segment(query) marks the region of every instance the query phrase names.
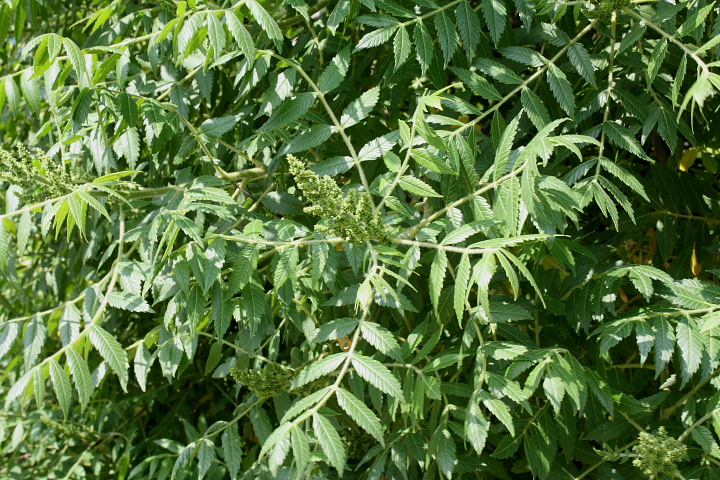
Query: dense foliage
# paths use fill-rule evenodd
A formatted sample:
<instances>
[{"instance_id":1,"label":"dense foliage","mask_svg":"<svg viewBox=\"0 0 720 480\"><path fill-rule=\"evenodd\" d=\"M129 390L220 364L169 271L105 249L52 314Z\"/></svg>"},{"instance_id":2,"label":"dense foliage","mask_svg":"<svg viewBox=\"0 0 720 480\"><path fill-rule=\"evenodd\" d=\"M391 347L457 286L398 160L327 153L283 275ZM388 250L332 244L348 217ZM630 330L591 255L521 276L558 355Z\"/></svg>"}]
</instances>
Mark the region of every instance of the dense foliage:
<instances>
[{"instance_id":1,"label":"dense foliage","mask_svg":"<svg viewBox=\"0 0 720 480\"><path fill-rule=\"evenodd\" d=\"M720 6L706 0L238 0L125 0L6 0L0 3L0 209L0 433L0 479L360 478L365 479L720 479L720 291L717 268L720 214L717 150L720 146Z\"/></svg>"}]
</instances>

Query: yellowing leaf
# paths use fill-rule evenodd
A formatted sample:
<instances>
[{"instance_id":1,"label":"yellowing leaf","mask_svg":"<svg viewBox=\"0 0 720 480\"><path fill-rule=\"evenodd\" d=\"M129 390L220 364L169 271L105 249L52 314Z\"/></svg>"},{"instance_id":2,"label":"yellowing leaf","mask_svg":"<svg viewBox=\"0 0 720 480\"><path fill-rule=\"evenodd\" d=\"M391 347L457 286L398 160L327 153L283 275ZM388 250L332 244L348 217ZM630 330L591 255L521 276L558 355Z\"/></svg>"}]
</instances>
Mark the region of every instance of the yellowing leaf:
<instances>
[{"instance_id":1,"label":"yellowing leaf","mask_svg":"<svg viewBox=\"0 0 720 480\"><path fill-rule=\"evenodd\" d=\"M699 152L696 148L689 148L683 155L678 164L678 169L681 171L687 171L693 164L698 156Z\"/></svg>"},{"instance_id":2,"label":"yellowing leaf","mask_svg":"<svg viewBox=\"0 0 720 480\"><path fill-rule=\"evenodd\" d=\"M694 276L697 277L702 271L702 266L698 260L697 257L695 245L694 243L691 259L691 270Z\"/></svg>"}]
</instances>

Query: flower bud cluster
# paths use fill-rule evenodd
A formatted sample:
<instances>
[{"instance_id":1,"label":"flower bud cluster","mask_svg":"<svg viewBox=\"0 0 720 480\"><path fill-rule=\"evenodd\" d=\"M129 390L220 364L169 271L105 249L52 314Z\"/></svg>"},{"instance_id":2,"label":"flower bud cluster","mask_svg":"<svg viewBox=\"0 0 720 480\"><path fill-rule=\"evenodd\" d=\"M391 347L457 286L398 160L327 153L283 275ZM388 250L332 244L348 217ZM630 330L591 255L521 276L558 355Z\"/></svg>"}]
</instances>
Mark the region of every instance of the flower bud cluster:
<instances>
[{"instance_id":1,"label":"flower bud cluster","mask_svg":"<svg viewBox=\"0 0 720 480\"><path fill-rule=\"evenodd\" d=\"M0 147L0 181L16 185L22 188L25 200L30 203L37 202L66 195L73 190L72 181L69 175L63 170L62 166L55 162L41 150L37 149L34 154L21 145L16 148L15 154Z\"/></svg>"},{"instance_id":2,"label":"flower bud cluster","mask_svg":"<svg viewBox=\"0 0 720 480\"><path fill-rule=\"evenodd\" d=\"M633 465L641 469L643 473L653 478L660 474L664 474L673 477L680 473L676 464L686 459L687 453L687 446L676 439L668 435L664 427L660 427L656 434L641 432L639 438L639 443L632 449L637 456L633 461Z\"/></svg>"},{"instance_id":3,"label":"flower bud cluster","mask_svg":"<svg viewBox=\"0 0 720 480\"><path fill-rule=\"evenodd\" d=\"M262 370L242 370L235 368L230 371L232 377L262 398L268 398L276 396L288 391L297 373L294 369L275 363L268 363Z\"/></svg>"},{"instance_id":4,"label":"flower bud cluster","mask_svg":"<svg viewBox=\"0 0 720 480\"><path fill-rule=\"evenodd\" d=\"M609 17L613 11L623 9L631 4L631 0L589 0L590 8L587 13L593 18L602 19Z\"/></svg>"},{"instance_id":5,"label":"flower bud cluster","mask_svg":"<svg viewBox=\"0 0 720 480\"><path fill-rule=\"evenodd\" d=\"M383 222L380 213L374 210L368 194L355 190L350 190L346 196L332 178L326 175L321 177L306 168L304 164L293 156L289 154L288 159L291 172L295 178L297 185L311 204L303 210L307 213L319 217L326 222L316 226L316 230L326 234L340 237L352 243L362 244L371 239L382 242L387 242L392 237L390 229Z\"/></svg>"}]
</instances>

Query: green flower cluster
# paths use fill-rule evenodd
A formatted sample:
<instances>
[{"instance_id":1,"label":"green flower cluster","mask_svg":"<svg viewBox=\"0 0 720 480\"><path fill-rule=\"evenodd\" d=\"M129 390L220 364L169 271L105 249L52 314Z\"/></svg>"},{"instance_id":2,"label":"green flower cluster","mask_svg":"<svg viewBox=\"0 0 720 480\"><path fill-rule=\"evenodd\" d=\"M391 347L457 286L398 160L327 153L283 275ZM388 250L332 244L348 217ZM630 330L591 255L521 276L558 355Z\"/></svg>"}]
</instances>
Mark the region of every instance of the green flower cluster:
<instances>
[{"instance_id":1,"label":"green flower cluster","mask_svg":"<svg viewBox=\"0 0 720 480\"><path fill-rule=\"evenodd\" d=\"M14 154L0 147L0 181L20 186L24 193L25 200L30 203L37 202L66 195L73 190L72 181L69 175L63 170L62 166L55 162L38 148L33 155L25 146L18 145Z\"/></svg>"},{"instance_id":2,"label":"green flower cluster","mask_svg":"<svg viewBox=\"0 0 720 480\"><path fill-rule=\"evenodd\" d=\"M632 464L641 469L643 473L652 478L660 474L668 475L673 477L679 474L677 463L685 459L687 454L687 447L676 439L668 435L664 427L660 427L656 434L644 432L640 433L639 442L633 450L637 457Z\"/></svg>"},{"instance_id":3,"label":"green flower cluster","mask_svg":"<svg viewBox=\"0 0 720 480\"><path fill-rule=\"evenodd\" d=\"M601 19L609 17L613 11L623 9L631 4L631 0L589 0L589 2L593 8L587 12L592 18Z\"/></svg>"},{"instance_id":4,"label":"green flower cluster","mask_svg":"<svg viewBox=\"0 0 720 480\"><path fill-rule=\"evenodd\" d=\"M54 420L49 417L42 415L40 418L40 422L51 428L60 434L66 435L67 437L74 438L88 444L97 440L97 434L93 431L81 425L66 422L62 423Z\"/></svg>"},{"instance_id":5,"label":"green flower cluster","mask_svg":"<svg viewBox=\"0 0 720 480\"><path fill-rule=\"evenodd\" d=\"M353 189L345 196L342 191L331 177L326 175L321 177L307 169L303 163L292 155L288 155L288 160L291 172L295 178L297 185L312 205L305 208L305 212L319 217L328 223L321 225L316 225L316 230L326 234L340 237L352 243L363 244L370 239L385 243L392 237L389 227L383 223L381 215L373 209L369 196Z\"/></svg>"},{"instance_id":6,"label":"green flower cluster","mask_svg":"<svg viewBox=\"0 0 720 480\"><path fill-rule=\"evenodd\" d=\"M235 381L240 382L245 386L262 398L268 398L276 396L288 391L297 373L294 369L275 363L267 363L263 369L259 370L241 370L234 367L230 372Z\"/></svg>"}]
</instances>

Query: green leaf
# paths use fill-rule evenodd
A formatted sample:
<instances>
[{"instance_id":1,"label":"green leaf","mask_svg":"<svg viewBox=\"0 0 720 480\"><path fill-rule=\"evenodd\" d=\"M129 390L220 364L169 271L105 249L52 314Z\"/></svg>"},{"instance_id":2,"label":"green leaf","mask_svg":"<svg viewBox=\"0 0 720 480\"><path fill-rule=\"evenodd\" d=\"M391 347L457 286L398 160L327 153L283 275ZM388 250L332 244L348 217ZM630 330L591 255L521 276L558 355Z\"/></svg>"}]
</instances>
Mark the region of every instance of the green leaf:
<instances>
[{"instance_id":1,"label":"green leaf","mask_svg":"<svg viewBox=\"0 0 720 480\"><path fill-rule=\"evenodd\" d=\"M336 392L338 404L358 425L370 434L383 446L384 442L382 431L382 427L380 421L377 417L367 406L351 393L339 387Z\"/></svg>"},{"instance_id":2,"label":"green leaf","mask_svg":"<svg viewBox=\"0 0 720 480\"><path fill-rule=\"evenodd\" d=\"M496 87L483 77L474 72L464 69L453 67L449 68L459 77L461 81L471 89L474 94L479 95L488 100L501 100L502 97Z\"/></svg>"},{"instance_id":3,"label":"green leaf","mask_svg":"<svg viewBox=\"0 0 720 480\"><path fill-rule=\"evenodd\" d=\"M263 439L262 446L259 457L264 457L269 452L270 452L278 445L286 444L289 439L290 432L294 427L294 425L288 422L284 422L277 428L270 433L267 438Z\"/></svg>"},{"instance_id":4,"label":"green leaf","mask_svg":"<svg viewBox=\"0 0 720 480\"><path fill-rule=\"evenodd\" d=\"M533 424L527 437L524 444L524 449L533 475L544 479L548 477L551 467L553 464L556 452L556 448L553 441L550 437L550 433L537 424Z\"/></svg>"},{"instance_id":5,"label":"green leaf","mask_svg":"<svg viewBox=\"0 0 720 480\"><path fill-rule=\"evenodd\" d=\"M715 92L712 85L710 73L704 73L704 72L697 76L695 81L687 91L680 106L676 119L679 121L684 110L691 101L693 102L693 106L697 104L701 107L704 103L705 99L714 94Z\"/></svg>"},{"instance_id":6,"label":"green leaf","mask_svg":"<svg viewBox=\"0 0 720 480\"><path fill-rule=\"evenodd\" d=\"M415 26L413 34L417 59L421 67L423 73L424 75L431 66L434 55L434 51L433 40L427 28L421 20Z\"/></svg>"},{"instance_id":7,"label":"green leaf","mask_svg":"<svg viewBox=\"0 0 720 480\"><path fill-rule=\"evenodd\" d=\"M42 99L40 85L38 81L31 78L32 73L29 69L20 76L20 87L25 99L27 105L31 112L38 113L41 108L41 101Z\"/></svg>"},{"instance_id":8,"label":"green leaf","mask_svg":"<svg viewBox=\"0 0 720 480\"><path fill-rule=\"evenodd\" d=\"M110 367L117 375L123 390L127 392L128 371L129 365L127 355L125 351L117 340L108 332L98 325L91 325L89 329L89 336L93 345Z\"/></svg>"},{"instance_id":9,"label":"green leaf","mask_svg":"<svg viewBox=\"0 0 720 480\"><path fill-rule=\"evenodd\" d=\"M248 61L251 67L253 63L256 55L256 48L252 37L250 34L240 21L235 13L229 10L225 10L225 16L226 24L241 51Z\"/></svg>"},{"instance_id":10,"label":"green leaf","mask_svg":"<svg viewBox=\"0 0 720 480\"><path fill-rule=\"evenodd\" d=\"M397 27L388 27L375 30L363 36L355 47L354 52L356 52L365 49L376 47L388 41L396 31Z\"/></svg>"},{"instance_id":11,"label":"green leaf","mask_svg":"<svg viewBox=\"0 0 720 480\"><path fill-rule=\"evenodd\" d=\"M197 451L198 467L198 473L199 471L198 479L203 479L215 459L215 446L211 440L206 438L201 440Z\"/></svg>"},{"instance_id":12,"label":"green leaf","mask_svg":"<svg viewBox=\"0 0 720 480\"><path fill-rule=\"evenodd\" d=\"M716 441L711 431L706 427L702 425L698 425L692 430L691 435L693 439L705 452L716 458L720 458L720 447Z\"/></svg>"},{"instance_id":13,"label":"green leaf","mask_svg":"<svg viewBox=\"0 0 720 480\"><path fill-rule=\"evenodd\" d=\"M669 322L663 317L658 317L654 319L655 333L655 355L656 377L657 377L671 359L675 346L675 336L672 328ZM685 342L690 343L689 337Z\"/></svg>"},{"instance_id":14,"label":"green leaf","mask_svg":"<svg viewBox=\"0 0 720 480\"><path fill-rule=\"evenodd\" d=\"M34 371L39 370L39 367L35 367L35 368L31 370L24 373L11 387L6 395L4 404L7 411L10 405L24 393L27 388L30 381L33 377Z\"/></svg>"},{"instance_id":15,"label":"green leaf","mask_svg":"<svg viewBox=\"0 0 720 480\"><path fill-rule=\"evenodd\" d=\"M284 101L273 113L271 117L257 130L264 131L281 128L285 126L291 122L300 118L308 111L315 101L315 95L309 92L297 94L293 99Z\"/></svg>"},{"instance_id":16,"label":"green leaf","mask_svg":"<svg viewBox=\"0 0 720 480\"><path fill-rule=\"evenodd\" d=\"M572 43L568 50L568 58L575 69L591 86L597 88L595 77L595 70L589 54L585 48L581 43Z\"/></svg>"},{"instance_id":17,"label":"green leaf","mask_svg":"<svg viewBox=\"0 0 720 480\"><path fill-rule=\"evenodd\" d=\"M650 201L643 186L632 174L616 163L604 158L600 158L600 163L603 169L604 169L644 198L646 201Z\"/></svg>"},{"instance_id":18,"label":"green leaf","mask_svg":"<svg viewBox=\"0 0 720 480\"><path fill-rule=\"evenodd\" d=\"M493 42L497 45L501 36L505 29L507 13L503 0L482 0L482 12L491 35Z\"/></svg>"},{"instance_id":19,"label":"green leaf","mask_svg":"<svg viewBox=\"0 0 720 480\"><path fill-rule=\"evenodd\" d=\"M465 303L467 299L469 286L468 284L470 276L470 262L468 253L463 253L459 264L456 270L456 276L454 286L454 308L458 321L461 322L464 315L465 307Z\"/></svg>"},{"instance_id":20,"label":"green leaf","mask_svg":"<svg viewBox=\"0 0 720 480\"><path fill-rule=\"evenodd\" d=\"M320 176L328 175L329 176L335 176L346 172L352 169L354 164L352 156L338 156L336 157L332 157L322 161L312 166L311 170Z\"/></svg>"},{"instance_id":21,"label":"green leaf","mask_svg":"<svg viewBox=\"0 0 720 480\"><path fill-rule=\"evenodd\" d=\"M477 454L482 454L486 444L490 424L481 411L478 403L472 398L467 408L464 427L468 440Z\"/></svg>"},{"instance_id":22,"label":"green leaf","mask_svg":"<svg viewBox=\"0 0 720 480\"><path fill-rule=\"evenodd\" d=\"M379 158L392 149L396 145L399 140L399 133L397 132L392 132L372 140L363 146L357 155L358 162L363 162L373 160Z\"/></svg>"},{"instance_id":23,"label":"green leaf","mask_svg":"<svg viewBox=\"0 0 720 480\"><path fill-rule=\"evenodd\" d=\"M69 38L63 38L62 42L65 50L76 74L79 85L82 86L87 85L85 58L79 47Z\"/></svg>"},{"instance_id":24,"label":"green leaf","mask_svg":"<svg viewBox=\"0 0 720 480\"><path fill-rule=\"evenodd\" d=\"M363 93L359 98L358 98L349 104L343 111L340 120L341 127L346 129L358 123L366 118L374 108L379 99L379 87L374 87Z\"/></svg>"},{"instance_id":25,"label":"green leaf","mask_svg":"<svg viewBox=\"0 0 720 480\"><path fill-rule=\"evenodd\" d=\"M8 106L14 117L20 112L21 104L21 93L17 85L12 77L7 77L4 82L5 89L5 93L7 100Z\"/></svg>"},{"instance_id":26,"label":"green leaf","mask_svg":"<svg viewBox=\"0 0 720 480\"><path fill-rule=\"evenodd\" d=\"M434 172L454 175L458 175L446 162L426 149L420 148L414 148L411 152L412 158L419 164L425 168Z\"/></svg>"},{"instance_id":27,"label":"green leaf","mask_svg":"<svg viewBox=\"0 0 720 480\"><path fill-rule=\"evenodd\" d=\"M315 125L305 132L295 137L289 142L287 144L285 152L286 154L306 151L310 149L315 148L323 144L331 137L334 132L334 128L329 125Z\"/></svg>"},{"instance_id":28,"label":"green leaf","mask_svg":"<svg viewBox=\"0 0 720 480\"><path fill-rule=\"evenodd\" d=\"M247 285L256 269L259 258L259 253L257 247L253 245L246 245L239 250L239 255L234 257L233 266L233 271L228 281L228 287L231 291L236 292L240 291Z\"/></svg>"},{"instance_id":29,"label":"green leaf","mask_svg":"<svg viewBox=\"0 0 720 480\"><path fill-rule=\"evenodd\" d=\"M475 64L480 71L505 84L512 85L522 85L524 82L522 78L509 67L499 61L488 58L478 58L475 63Z\"/></svg>"},{"instance_id":30,"label":"green leaf","mask_svg":"<svg viewBox=\"0 0 720 480\"><path fill-rule=\"evenodd\" d=\"M483 390L479 392L478 396L485 406L508 430L511 435L515 437L515 431L511 412L508 406L501 400L495 397Z\"/></svg>"},{"instance_id":31,"label":"green leaf","mask_svg":"<svg viewBox=\"0 0 720 480\"><path fill-rule=\"evenodd\" d=\"M255 330L262 320L268 308L268 301L263 288L255 282L250 282L243 290L242 298L243 297L244 314L251 325L251 331L255 332Z\"/></svg>"},{"instance_id":32,"label":"green leaf","mask_svg":"<svg viewBox=\"0 0 720 480\"><path fill-rule=\"evenodd\" d=\"M543 102L538 95L528 88L526 86L521 93L521 101L524 108L530 119L535 127L540 130L550 123L550 116Z\"/></svg>"},{"instance_id":33,"label":"green leaf","mask_svg":"<svg viewBox=\"0 0 720 480\"><path fill-rule=\"evenodd\" d=\"M457 47L458 38L454 23L452 21L451 17L444 10L434 16L435 26L443 55L445 66L449 63L453 56Z\"/></svg>"},{"instance_id":34,"label":"green leaf","mask_svg":"<svg viewBox=\"0 0 720 480\"><path fill-rule=\"evenodd\" d=\"M533 276L525 264L516 256L504 249L501 249L500 251L502 255L506 257L510 262L514 264L517 269L526 279L532 285L535 290L538 297L543 304L545 304L544 297L542 291L539 286L536 282Z\"/></svg>"},{"instance_id":35,"label":"green leaf","mask_svg":"<svg viewBox=\"0 0 720 480\"><path fill-rule=\"evenodd\" d=\"M203 40L202 36L198 34L202 27L205 19L204 13L196 12L186 20L184 22L177 36L177 52L180 59L183 59L192 53L199 47L199 42Z\"/></svg>"},{"instance_id":36,"label":"green leaf","mask_svg":"<svg viewBox=\"0 0 720 480\"><path fill-rule=\"evenodd\" d=\"M565 75L559 68L552 64L551 64L547 71L548 82L554 95L561 107L571 118L575 112L575 101L572 87Z\"/></svg>"},{"instance_id":37,"label":"green leaf","mask_svg":"<svg viewBox=\"0 0 720 480\"><path fill-rule=\"evenodd\" d=\"M369 343L381 352L402 362L402 359L400 346L392 333L385 328L373 322L364 321L360 326L362 337Z\"/></svg>"},{"instance_id":38,"label":"green leaf","mask_svg":"<svg viewBox=\"0 0 720 480\"><path fill-rule=\"evenodd\" d=\"M135 128L127 128L116 140L113 145L113 149L118 156L126 159L131 168L135 167L140 157L140 140L138 132Z\"/></svg>"},{"instance_id":39,"label":"green leaf","mask_svg":"<svg viewBox=\"0 0 720 480\"><path fill-rule=\"evenodd\" d=\"M671 151L675 149L678 141L677 130L677 125L674 114L667 108L662 104L659 109L660 114L657 122L658 132L667 144Z\"/></svg>"},{"instance_id":40,"label":"green leaf","mask_svg":"<svg viewBox=\"0 0 720 480\"><path fill-rule=\"evenodd\" d=\"M33 316L33 318L28 322L25 330L23 342L24 344L24 362L26 365L31 366L35 364L39 356L47 336L47 328L41 316Z\"/></svg>"},{"instance_id":41,"label":"green leaf","mask_svg":"<svg viewBox=\"0 0 720 480\"><path fill-rule=\"evenodd\" d=\"M299 248L296 246L281 250L277 256L277 262L273 274L273 283L276 290L280 288L288 280L295 280L297 267L299 259Z\"/></svg>"},{"instance_id":42,"label":"green leaf","mask_svg":"<svg viewBox=\"0 0 720 480\"><path fill-rule=\"evenodd\" d=\"M339 0L335 6L330 14L327 24L328 29L330 30L333 35L335 34L337 29L347 17L351 10L350 0Z\"/></svg>"},{"instance_id":43,"label":"green leaf","mask_svg":"<svg viewBox=\"0 0 720 480\"><path fill-rule=\"evenodd\" d=\"M292 419L312 407L329 392L332 387L328 386L306 396L302 396L286 411L279 423L283 423Z\"/></svg>"},{"instance_id":44,"label":"green leaf","mask_svg":"<svg viewBox=\"0 0 720 480\"><path fill-rule=\"evenodd\" d=\"M400 384L387 367L372 358L355 353L351 358L352 365L360 376L368 382L380 390L396 398L402 402L404 401L404 396Z\"/></svg>"},{"instance_id":45,"label":"green leaf","mask_svg":"<svg viewBox=\"0 0 720 480\"><path fill-rule=\"evenodd\" d=\"M70 411L70 404L72 400L72 388L69 377L65 371L52 356L48 360L50 375L57 398L60 406L66 419L68 418Z\"/></svg>"},{"instance_id":46,"label":"green leaf","mask_svg":"<svg viewBox=\"0 0 720 480\"><path fill-rule=\"evenodd\" d=\"M318 82L318 86L321 91L326 94L334 90L340 86L346 75L348 70L350 58L350 50L347 48L340 51L332 60L322 73Z\"/></svg>"},{"instance_id":47,"label":"green leaf","mask_svg":"<svg viewBox=\"0 0 720 480\"><path fill-rule=\"evenodd\" d=\"M108 296L108 304L112 307L135 312L148 312L152 313L154 311L150 308L149 304L138 295L130 292L113 291Z\"/></svg>"},{"instance_id":48,"label":"green leaf","mask_svg":"<svg viewBox=\"0 0 720 480\"><path fill-rule=\"evenodd\" d=\"M17 337L20 330L19 323L15 322L11 323L7 323L1 326L0 337L0 359L2 359L10 350Z\"/></svg>"},{"instance_id":49,"label":"green leaf","mask_svg":"<svg viewBox=\"0 0 720 480\"><path fill-rule=\"evenodd\" d=\"M268 468L273 476L277 476L279 467L283 464L290 448L290 435L286 434L275 443L274 448L272 448L268 457ZM294 429L289 432L291 434Z\"/></svg>"},{"instance_id":50,"label":"green leaf","mask_svg":"<svg viewBox=\"0 0 720 480\"><path fill-rule=\"evenodd\" d=\"M406 28L403 26L400 27L395 35L393 46L395 62L395 70L398 70L403 63L409 58L412 48L409 35Z\"/></svg>"},{"instance_id":51,"label":"green leaf","mask_svg":"<svg viewBox=\"0 0 720 480\"><path fill-rule=\"evenodd\" d=\"M483 229L487 227L487 223L480 221L465 224L451 231L440 243L442 245L453 245L464 241L468 238L483 230Z\"/></svg>"},{"instance_id":52,"label":"green leaf","mask_svg":"<svg viewBox=\"0 0 720 480\"><path fill-rule=\"evenodd\" d=\"M339 475L342 476L346 462L346 453L341 439L336 429L328 419L319 413L313 413L313 429L317 438L321 448L326 455L330 464L337 470Z\"/></svg>"},{"instance_id":53,"label":"green leaf","mask_svg":"<svg viewBox=\"0 0 720 480\"><path fill-rule=\"evenodd\" d=\"M63 346L66 346L78 338L80 330L80 311L72 304L65 305L58 328Z\"/></svg>"},{"instance_id":54,"label":"green leaf","mask_svg":"<svg viewBox=\"0 0 720 480\"><path fill-rule=\"evenodd\" d=\"M94 388L89 368L84 358L72 348L68 348L65 352L66 359L75 384L81 406L84 412L94 391Z\"/></svg>"},{"instance_id":55,"label":"green leaf","mask_svg":"<svg viewBox=\"0 0 720 480\"><path fill-rule=\"evenodd\" d=\"M294 458L298 471L303 472L307 467L310 461L310 452L309 441L305 433L298 429L294 429L291 434L291 441Z\"/></svg>"},{"instance_id":56,"label":"green leaf","mask_svg":"<svg viewBox=\"0 0 720 480\"><path fill-rule=\"evenodd\" d=\"M45 390L45 383L46 379L42 365L38 365L38 366L32 369L33 377L32 389L34 389L34 394L37 408L41 408L44 402ZM29 391L24 392L26 397L29 397Z\"/></svg>"},{"instance_id":57,"label":"green leaf","mask_svg":"<svg viewBox=\"0 0 720 480\"><path fill-rule=\"evenodd\" d=\"M548 60L538 52L526 47L512 46L510 47L497 48L503 57L530 67L541 67L547 64Z\"/></svg>"},{"instance_id":58,"label":"green leaf","mask_svg":"<svg viewBox=\"0 0 720 480\"><path fill-rule=\"evenodd\" d=\"M404 175L400 177L398 184L404 190L412 194L425 197L442 197L432 187L423 181L415 177L408 175Z\"/></svg>"},{"instance_id":59,"label":"green leaf","mask_svg":"<svg viewBox=\"0 0 720 480\"><path fill-rule=\"evenodd\" d=\"M237 429L237 425L231 425L223 432L222 436L223 458L228 467L228 471L232 479L236 478L240 469L242 457L242 442Z\"/></svg>"},{"instance_id":60,"label":"green leaf","mask_svg":"<svg viewBox=\"0 0 720 480\"><path fill-rule=\"evenodd\" d=\"M436 253L431 266L429 281L430 300L435 310L437 310L447 268L447 258L445 250L440 249Z\"/></svg>"},{"instance_id":61,"label":"green leaf","mask_svg":"<svg viewBox=\"0 0 720 480\"><path fill-rule=\"evenodd\" d=\"M463 47L466 53L468 60L472 61L475 55L476 50L480 40L481 30L480 21L475 11L467 0L464 0L458 4L456 13L457 25L460 37L462 41Z\"/></svg>"},{"instance_id":62,"label":"green leaf","mask_svg":"<svg viewBox=\"0 0 720 480\"><path fill-rule=\"evenodd\" d=\"M433 436L431 443L431 450L433 451L439 467L445 477L452 478L452 475L457 463L456 446L453 437L449 431L441 426L437 430Z\"/></svg>"},{"instance_id":63,"label":"green leaf","mask_svg":"<svg viewBox=\"0 0 720 480\"><path fill-rule=\"evenodd\" d=\"M340 338L347 336L355 330L359 322L358 318L339 318L341 319L336 319L322 325L317 329L311 340L314 343L319 343Z\"/></svg>"},{"instance_id":64,"label":"green leaf","mask_svg":"<svg viewBox=\"0 0 720 480\"><path fill-rule=\"evenodd\" d=\"M603 126L603 131L612 142L631 153L652 163L654 161L646 155L641 146L632 134L626 127L614 122L606 122L602 124Z\"/></svg>"},{"instance_id":65,"label":"green leaf","mask_svg":"<svg viewBox=\"0 0 720 480\"><path fill-rule=\"evenodd\" d=\"M198 129L198 133L202 134L210 138L216 139L233 129L237 123L237 118L233 115L205 120Z\"/></svg>"},{"instance_id":66,"label":"green leaf","mask_svg":"<svg viewBox=\"0 0 720 480\"><path fill-rule=\"evenodd\" d=\"M291 388L296 389L325 375L327 375L335 371L343 362L347 357L346 352L339 353L330 355L305 367L295 378Z\"/></svg>"},{"instance_id":67,"label":"green leaf","mask_svg":"<svg viewBox=\"0 0 720 480\"><path fill-rule=\"evenodd\" d=\"M495 155L495 159L493 169L493 181L497 181L502 176L506 173L507 166L513 142L517 133L520 117L516 116L504 130L500 139Z\"/></svg>"},{"instance_id":68,"label":"green leaf","mask_svg":"<svg viewBox=\"0 0 720 480\"><path fill-rule=\"evenodd\" d=\"M136 353L134 359L134 372L141 390L146 391L148 374L155 356L151 356L151 355L143 340L136 349Z\"/></svg>"},{"instance_id":69,"label":"green leaf","mask_svg":"<svg viewBox=\"0 0 720 480\"><path fill-rule=\"evenodd\" d=\"M696 322L691 317L684 317L678 323L675 330L675 336L680 354L682 379L682 385L685 385L700 366L704 349L703 340Z\"/></svg>"},{"instance_id":70,"label":"green leaf","mask_svg":"<svg viewBox=\"0 0 720 480\"><path fill-rule=\"evenodd\" d=\"M190 442L181 452L175 462L173 466L171 476L171 480L173 480L177 477L178 473L188 465L194 456L197 448L196 442Z\"/></svg>"},{"instance_id":71,"label":"green leaf","mask_svg":"<svg viewBox=\"0 0 720 480\"><path fill-rule=\"evenodd\" d=\"M213 50L214 59L218 59L225 48L227 40L225 30L214 12L208 12L206 16L206 24L208 31L208 38Z\"/></svg>"},{"instance_id":72,"label":"green leaf","mask_svg":"<svg viewBox=\"0 0 720 480\"><path fill-rule=\"evenodd\" d=\"M506 235L513 236L517 234L518 227L517 223L519 216L520 192L520 182L514 177L500 185L497 191L493 209L495 217L499 222L503 222L502 228Z\"/></svg>"},{"instance_id":73,"label":"green leaf","mask_svg":"<svg viewBox=\"0 0 720 480\"><path fill-rule=\"evenodd\" d=\"M437 357L425 365L422 370L422 373L426 374L434 372L451 366L455 366L459 367L466 355L451 353Z\"/></svg>"},{"instance_id":74,"label":"green leaf","mask_svg":"<svg viewBox=\"0 0 720 480\"><path fill-rule=\"evenodd\" d=\"M640 353L640 360L641 364L644 364L652 348L654 341L654 332L652 328L648 323L643 321L636 324L636 340L638 345L638 349Z\"/></svg>"},{"instance_id":75,"label":"green leaf","mask_svg":"<svg viewBox=\"0 0 720 480\"><path fill-rule=\"evenodd\" d=\"M668 45L667 44L667 40L663 39L658 40L658 41L649 60L647 70L647 79L648 87L652 86L653 83L667 52Z\"/></svg>"},{"instance_id":76,"label":"green leaf","mask_svg":"<svg viewBox=\"0 0 720 480\"><path fill-rule=\"evenodd\" d=\"M248 8L255 19L268 36L271 39L278 45L280 45L283 38L283 34L278 25L271 15L255 0L245 0L244 3Z\"/></svg>"},{"instance_id":77,"label":"green leaf","mask_svg":"<svg viewBox=\"0 0 720 480\"><path fill-rule=\"evenodd\" d=\"M672 83L672 91L671 96L673 108L677 106L677 102L680 91L685 78L686 71L687 65L687 55L683 55L681 59L673 82ZM720 41L720 35L715 37L717 39Z\"/></svg>"},{"instance_id":78,"label":"green leaf","mask_svg":"<svg viewBox=\"0 0 720 480\"><path fill-rule=\"evenodd\" d=\"M151 139L160 135L166 122L166 116L162 106L153 100L148 99L142 102L141 107L144 117L144 122L147 136Z\"/></svg>"}]
</instances>

